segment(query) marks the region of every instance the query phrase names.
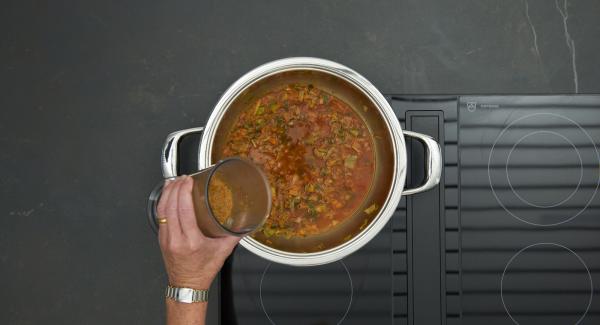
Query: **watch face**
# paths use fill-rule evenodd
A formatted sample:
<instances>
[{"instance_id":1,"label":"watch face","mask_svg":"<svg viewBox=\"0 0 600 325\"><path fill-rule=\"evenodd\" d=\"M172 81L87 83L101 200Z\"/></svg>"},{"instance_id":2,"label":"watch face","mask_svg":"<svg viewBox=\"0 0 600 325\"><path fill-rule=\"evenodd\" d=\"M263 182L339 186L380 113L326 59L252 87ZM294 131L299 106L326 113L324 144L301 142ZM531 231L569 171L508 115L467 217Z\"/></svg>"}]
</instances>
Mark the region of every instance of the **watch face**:
<instances>
[{"instance_id":1,"label":"watch face","mask_svg":"<svg viewBox=\"0 0 600 325\"><path fill-rule=\"evenodd\" d=\"M179 288L176 292L176 300L182 302L186 303L190 303L194 302L193 296L194 290L189 288Z\"/></svg>"}]
</instances>

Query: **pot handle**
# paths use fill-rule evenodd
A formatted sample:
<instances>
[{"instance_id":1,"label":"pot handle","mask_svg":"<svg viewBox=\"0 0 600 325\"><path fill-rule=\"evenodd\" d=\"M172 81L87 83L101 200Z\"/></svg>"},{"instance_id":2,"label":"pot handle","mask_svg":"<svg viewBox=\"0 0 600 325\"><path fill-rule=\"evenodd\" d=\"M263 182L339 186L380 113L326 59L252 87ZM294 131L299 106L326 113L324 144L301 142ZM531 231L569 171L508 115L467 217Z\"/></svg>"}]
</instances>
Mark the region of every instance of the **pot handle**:
<instances>
[{"instance_id":1,"label":"pot handle","mask_svg":"<svg viewBox=\"0 0 600 325\"><path fill-rule=\"evenodd\" d=\"M178 152L179 142L182 137L194 133L202 133L205 127L198 127L194 128L186 129L174 132L168 135L165 141L161 155L161 165L163 177L166 179L170 179L179 176L177 168L178 160Z\"/></svg>"},{"instance_id":2,"label":"pot handle","mask_svg":"<svg viewBox=\"0 0 600 325\"><path fill-rule=\"evenodd\" d=\"M434 187L439 184L441 178L442 166L442 158L440 145L430 136L410 131L403 130L403 134L422 142L425 147L426 169L425 171L426 175L425 182L421 185L415 188L410 189L406 189L401 193L404 195L410 195L426 191Z\"/></svg>"}]
</instances>

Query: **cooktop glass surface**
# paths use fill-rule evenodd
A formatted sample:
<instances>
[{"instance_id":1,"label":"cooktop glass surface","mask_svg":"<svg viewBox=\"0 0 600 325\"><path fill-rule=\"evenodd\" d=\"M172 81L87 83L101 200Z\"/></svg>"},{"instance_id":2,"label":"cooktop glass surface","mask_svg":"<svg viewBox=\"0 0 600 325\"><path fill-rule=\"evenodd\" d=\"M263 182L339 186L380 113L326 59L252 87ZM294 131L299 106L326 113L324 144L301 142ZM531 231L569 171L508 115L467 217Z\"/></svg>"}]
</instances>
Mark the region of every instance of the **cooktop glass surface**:
<instances>
[{"instance_id":1,"label":"cooktop glass surface","mask_svg":"<svg viewBox=\"0 0 600 325\"><path fill-rule=\"evenodd\" d=\"M600 181L600 96L585 96L387 96L404 129L432 135L441 145L444 156L444 173L440 186L432 191L403 199L390 222L372 242L354 254L338 262L318 267L300 268L270 263L241 248L237 249L222 273L220 303L221 324L487 324L600 324L600 300L595 289L600 283L600 200L597 194ZM423 147L407 139L409 162L408 186L420 184L423 173Z\"/></svg>"},{"instance_id":2,"label":"cooktop glass surface","mask_svg":"<svg viewBox=\"0 0 600 325\"><path fill-rule=\"evenodd\" d=\"M514 324L597 324L600 307L594 288L598 286L598 269L600 258L600 202L597 194L600 181L600 155L597 148L600 143L600 98L593 96L530 96L526 97L473 97L461 99L460 110L461 259L462 285L462 319L471 323L505 324L507 319Z\"/></svg>"}]
</instances>

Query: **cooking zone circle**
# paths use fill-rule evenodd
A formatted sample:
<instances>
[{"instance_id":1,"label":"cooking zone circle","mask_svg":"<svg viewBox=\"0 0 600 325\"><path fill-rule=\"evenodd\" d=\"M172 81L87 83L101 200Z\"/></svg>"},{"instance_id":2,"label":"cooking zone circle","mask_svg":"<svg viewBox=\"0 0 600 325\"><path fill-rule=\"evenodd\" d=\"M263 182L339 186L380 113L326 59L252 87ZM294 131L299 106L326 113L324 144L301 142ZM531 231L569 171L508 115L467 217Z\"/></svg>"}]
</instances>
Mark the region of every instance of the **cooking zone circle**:
<instances>
[{"instance_id":1,"label":"cooking zone circle","mask_svg":"<svg viewBox=\"0 0 600 325\"><path fill-rule=\"evenodd\" d=\"M583 178L583 164L580 152L571 141L562 134L552 131L542 130L538 131L532 132L520 138L512 147L508 155L505 168L506 170L507 180L511 190L522 202L530 206L540 208L550 208L559 206L569 200L576 193L580 186ZM578 173L576 167L574 172L568 171L568 179L574 183L577 183L573 190L569 193L564 198L560 198L554 202L540 202L534 203L534 200L543 201L548 200L547 196L541 199L523 197L527 194L519 194L519 191L514 188L511 181L511 159L516 150L515 156L521 153L527 156L527 148L518 148L521 143L526 143L526 139L534 138L535 137L557 137L557 143L563 141L571 147L577 158L575 164L579 163ZM577 175L570 175L572 174L579 174L577 180L575 181Z\"/></svg>"},{"instance_id":2,"label":"cooking zone circle","mask_svg":"<svg viewBox=\"0 0 600 325\"><path fill-rule=\"evenodd\" d=\"M341 324L350 310L353 299L353 282L349 271L343 260L333 263L312 267L308 273L307 270L275 263L269 263L263 272L260 281L260 300L261 306L269 322L274 325L303 324Z\"/></svg>"},{"instance_id":3,"label":"cooking zone circle","mask_svg":"<svg viewBox=\"0 0 600 325\"><path fill-rule=\"evenodd\" d=\"M543 226L559 225L574 219L587 209L597 192L600 182L598 171L600 156L592 138L583 127L568 117L552 113L534 113L516 119L503 129L494 142L489 155L487 170L492 193L502 208L515 218L530 225ZM561 130L560 132L539 129L544 125ZM545 190L541 196L540 189ZM577 141L571 139L586 139Z\"/></svg>"},{"instance_id":4,"label":"cooking zone circle","mask_svg":"<svg viewBox=\"0 0 600 325\"><path fill-rule=\"evenodd\" d=\"M541 324L550 311L561 319L561 324L578 324L584 319L590 308L593 296L593 283L590 271L583 259L575 252L563 245L555 243L536 243L523 248L510 258L505 267L501 279L501 298L504 309L514 324ZM533 306L542 306L543 309L532 310ZM541 319L536 319L537 315Z\"/></svg>"}]
</instances>

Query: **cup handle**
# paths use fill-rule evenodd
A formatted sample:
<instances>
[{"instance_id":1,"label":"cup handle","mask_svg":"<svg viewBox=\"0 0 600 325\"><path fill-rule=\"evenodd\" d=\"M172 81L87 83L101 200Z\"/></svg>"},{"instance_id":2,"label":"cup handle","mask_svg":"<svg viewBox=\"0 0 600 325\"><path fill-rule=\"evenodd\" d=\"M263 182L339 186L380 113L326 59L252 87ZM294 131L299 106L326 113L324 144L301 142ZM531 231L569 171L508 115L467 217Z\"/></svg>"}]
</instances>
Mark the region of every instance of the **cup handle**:
<instances>
[{"instance_id":1,"label":"cup handle","mask_svg":"<svg viewBox=\"0 0 600 325\"><path fill-rule=\"evenodd\" d=\"M403 134L422 142L425 147L426 168L425 173L426 175L425 182L421 185L415 188L410 189L406 189L401 193L404 195L410 195L420 193L428 190L438 185L441 179L442 165L442 158L440 145L430 136L410 131L403 130Z\"/></svg>"},{"instance_id":2,"label":"cup handle","mask_svg":"<svg viewBox=\"0 0 600 325\"><path fill-rule=\"evenodd\" d=\"M177 168L178 160L178 152L179 142L183 136L195 133L202 133L205 127L196 127L198 128L193 128L181 130L172 133L168 135L165 141L161 155L161 165L163 177L166 179L170 179L179 176Z\"/></svg>"}]
</instances>

